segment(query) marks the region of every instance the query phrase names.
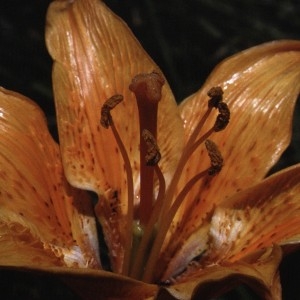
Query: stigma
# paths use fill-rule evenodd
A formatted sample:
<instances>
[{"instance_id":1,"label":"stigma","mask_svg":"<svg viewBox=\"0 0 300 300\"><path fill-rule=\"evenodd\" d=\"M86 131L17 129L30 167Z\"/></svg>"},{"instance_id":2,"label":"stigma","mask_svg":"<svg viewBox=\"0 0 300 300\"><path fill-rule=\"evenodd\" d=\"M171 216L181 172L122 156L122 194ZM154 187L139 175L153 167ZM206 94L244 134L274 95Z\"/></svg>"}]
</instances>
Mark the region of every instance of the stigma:
<instances>
[{"instance_id":1,"label":"stigma","mask_svg":"<svg viewBox=\"0 0 300 300\"><path fill-rule=\"evenodd\" d=\"M127 100L118 94L114 95L105 102L101 109L101 116L100 123L103 127L112 131L124 161L124 167L126 171L128 190L128 222L127 226L128 238L124 265L123 274L149 282L153 280L155 266L159 258L160 251L175 216L181 205L188 196L189 190L206 176L216 176L222 169L224 162L217 145L212 141L211 136L216 133L225 129L230 119L230 112L228 106L223 100L223 90L219 87L213 87L207 92L208 98L207 110L203 113L185 145L171 180L167 185L160 167L161 154L157 142L158 114L159 104L162 100L162 91L165 81L163 77L159 72L154 71L150 73L139 74L133 78L129 86L135 97L139 115L139 124L135 124L139 127L140 179L140 192L139 197L140 201L135 208L133 185L133 168L131 164L128 150L124 145L111 116L111 110L116 109L119 103ZM181 175L191 156L200 147L204 147L210 160L210 164L191 178L183 185L179 185ZM218 112L214 124L206 133L201 130L215 108Z\"/></svg>"}]
</instances>

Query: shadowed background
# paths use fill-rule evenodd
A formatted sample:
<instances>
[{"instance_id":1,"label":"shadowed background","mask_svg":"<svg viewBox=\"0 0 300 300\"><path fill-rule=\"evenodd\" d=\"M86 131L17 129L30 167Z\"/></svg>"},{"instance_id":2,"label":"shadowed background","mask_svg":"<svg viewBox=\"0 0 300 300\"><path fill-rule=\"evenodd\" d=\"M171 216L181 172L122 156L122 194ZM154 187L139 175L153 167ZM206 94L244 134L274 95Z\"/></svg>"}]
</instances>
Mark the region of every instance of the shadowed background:
<instances>
[{"instance_id":1,"label":"shadowed background","mask_svg":"<svg viewBox=\"0 0 300 300\"><path fill-rule=\"evenodd\" d=\"M146 50L161 68L168 79L178 101L180 101L200 87L214 66L224 58L251 46L276 39L300 38L300 2L288 0L273 1L269 0L231 0L229 4L219 0L166 0L162 1L146 0L107 0L106 3L127 22ZM44 28L46 11L50 0L8 0L0 3L0 86L20 92L38 102L46 114L51 131L55 136L55 115L52 97L51 82L51 60L47 53L44 43ZM0 280L3 287L0 292L1 299L77 299L71 292L58 282L50 277L42 277L9 271L0 271ZM297 284L300 279L300 253L296 252L285 259L282 265L283 299L298 299L300 288ZM300 161L300 104L299 100L295 115L293 141L276 168L276 170ZM256 299L241 288L230 295L230 299Z\"/></svg>"}]
</instances>

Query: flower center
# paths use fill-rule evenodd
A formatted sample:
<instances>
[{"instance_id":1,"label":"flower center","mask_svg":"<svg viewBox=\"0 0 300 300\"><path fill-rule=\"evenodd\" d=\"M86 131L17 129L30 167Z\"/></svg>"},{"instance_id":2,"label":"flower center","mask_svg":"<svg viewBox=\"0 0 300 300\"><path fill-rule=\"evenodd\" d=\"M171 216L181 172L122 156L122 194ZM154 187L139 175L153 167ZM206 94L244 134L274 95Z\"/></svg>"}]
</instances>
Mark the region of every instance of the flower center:
<instances>
[{"instance_id":1,"label":"flower center","mask_svg":"<svg viewBox=\"0 0 300 300\"><path fill-rule=\"evenodd\" d=\"M154 269L166 236L176 213L192 187L204 176L214 176L220 171L223 165L223 159L216 145L208 138L213 133L224 129L229 122L230 114L228 107L222 100L224 91L219 87L215 87L209 90L208 94L209 98L207 110L199 121L189 138L185 146L169 186L167 188L163 173L159 166L161 155L156 141L157 137L157 114L159 102L162 96L161 92L164 84L164 79L159 73L153 72L148 74L138 74L132 81L129 88L135 95L139 114L140 142L140 201L137 214L133 217L133 203L134 195L132 170L128 153L114 125L110 111L123 100L123 96L115 95L108 99L103 106L101 112L101 125L106 128L111 128L123 158L128 181L128 227L130 239L127 244L128 252L132 253L125 255L123 273L145 281L152 281ZM180 177L189 159L196 149L204 143L212 164L206 169L201 171L193 177L181 188L180 192L176 194ZM212 128L199 137L199 133L214 107L220 112ZM158 181L158 191L154 197L154 180Z\"/></svg>"}]
</instances>

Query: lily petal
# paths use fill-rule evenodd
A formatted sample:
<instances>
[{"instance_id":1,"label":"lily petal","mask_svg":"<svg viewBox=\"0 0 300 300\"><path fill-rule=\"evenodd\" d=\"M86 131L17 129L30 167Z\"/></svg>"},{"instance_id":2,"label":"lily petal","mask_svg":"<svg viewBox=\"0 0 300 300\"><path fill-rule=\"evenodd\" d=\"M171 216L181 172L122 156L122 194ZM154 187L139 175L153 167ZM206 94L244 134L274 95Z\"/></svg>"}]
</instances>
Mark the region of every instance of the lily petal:
<instances>
[{"instance_id":1,"label":"lily petal","mask_svg":"<svg viewBox=\"0 0 300 300\"><path fill-rule=\"evenodd\" d=\"M204 224L209 221L214 208L226 198L257 183L262 179L277 160L290 141L292 117L295 103L300 89L300 41L278 41L251 48L229 58L216 67L201 90L184 101L180 106L181 114L184 121L186 140L190 135L193 129L207 108L207 92L211 87L219 86L223 88L225 101L228 105L231 112L231 121L225 130L213 134L210 138L217 144L224 159L224 165L221 172L215 177L206 177L188 193L188 201L184 202L174 221L175 228L184 228L182 231L178 230L179 237L168 246L166 256L171 256L175 248L180 249L192 234L199 228L203 228ZM210 164L207 153L200 147L192 156L181 177L182 185L200 171L206 169ZM207 132L213 125L215 121L215 116L206 122L202 129L202 133ZM205 240L205 236L198 236L199 240ZM179 251L177 257L181 256Z\"/></svg>"},{"instance_id":2,"label":"lily petal","mask_svg":"<svg viewBox=\"0 0 300 300\"><path fill-rule=\"evenodd\" d=\"M207 201L216 204L224 198L240 190L248 187L260 181L279 158L290 142L292 118L295 104L300 91L300 41L276 41L251 48L229 58L225 60L216 67L203 86L198 92L187 99L180 105L181 114L184 121L186 137L190 135L201 114L207 108L207 98L206 94L210 87L221 86L224 91L224 100L228 105L231 112L231 118L228 126L224 131L216 133L210 138L218 145L224 159L224 166L220 174L214 178L213 184L209 189L209 194L206 194L207 187L200 193L196 192L202 203ZM203 164L209 165L206 153L200 150L188 161L189 176L204 168ZM211 128L216 118L212 118L203 128L203 133ZM186 181L186 176L182 179Z\"/></svg>"},{"instance_id":3,"label":"lily petal","mask_svg":"<svg viewBox=\"0 0 300 300\"><path fill-rule=\"evenodd\" d=\"M300 163L268 178L254 187L241 192L226 201L217 208L212 218L210 233L210 248L207 253L208 258L216 262L222 260L231 262L239 260L249 254L255 252L260 249L276 244L284 245L286 243L291 241L299 243L300 213ZM294 240L296 236L299 240Z\"/></svg>"},{"instance_id":4,"label":"lily petal","mask_svg":"<svg viewBox=\"0 0 300 300\"><path fill-rule=\"evenodd\" d=\"M165 289L176 299L186 300L191 299L211 299L215 297L220 296L225 292L242 283L246 284L264 299L271 300L281 299L281 290L278 273L278 266L281 259L281 251L279 247L276 247L267 249L255 257L249 258L248 261L240 261L233 264L228 264L208 266L204 269L199 269L193 270L193 266L190 266L191 271L180 279L183 283L177 283Z\"/></svg>"},{"instance_id":5,"label":"lily petal","mask_svg":"<svg viewBox=\"0 0 300 300\"><path fill-rule=\"evenodd\" d=\"M53 78L55 99L61 148L65 172L69 182L76 187L92 190L99 194L102 207L97 210L111 254L117 261L113 262L113 269L119 273L122 263L122 249L128 237L127 231L131 230L131 224L127 224L128 203L134 199L127 199L127 180L124 168L124 161L111 131L100 126L100 110L105 100L116 94L124 95L124 101L112 111L112 118L128 153L133 172L134 195L137 200L139 196L139 124L137 107L133 93L129 91L128 87L133 77L138 74L151 72L159 69L145 52L125 24L100 1L96 0L76 0L74 1L56 1L52 2L48 11L46 37L47 47L54 61ZM158 141L162 156L162 168L167 177L172 173L181 151L183 135L182 125L175 101L169 86L165 85L162 92L162 99L159 104L158 119ZM112 212L110 207L112 199L116 199L117 194L117 200L120 211L117 220L114 224L104 223L104 219L108 220ZM172 140L166 137L173 135Z\"/></svg>"},{"instance_id":6,"label":"lily petal","mask_svg":"<svg viewBox=\"0 0 300 300\"><path fill-rule=\"evenodd\" d=\"M64 178L58 146L53 140L48 132L44 115L36 104L28 99L16 93L0 88L0 130L1 134L0 151L0 265L18 266L63 265L85 267L94 267L99 266L98 245L96 230L91 203L86 194L71 187Z\"/></svg>"}]
</instances>

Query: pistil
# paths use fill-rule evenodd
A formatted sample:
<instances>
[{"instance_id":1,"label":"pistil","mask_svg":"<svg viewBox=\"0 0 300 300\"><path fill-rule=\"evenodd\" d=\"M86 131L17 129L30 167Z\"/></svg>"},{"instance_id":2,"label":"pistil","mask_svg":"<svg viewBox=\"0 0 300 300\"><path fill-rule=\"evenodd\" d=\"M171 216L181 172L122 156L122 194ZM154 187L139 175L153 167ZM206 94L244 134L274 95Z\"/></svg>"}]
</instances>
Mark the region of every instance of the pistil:
<instances>
[{"instance_id":1,"label":"pistil","mask_svg":"<svg viewBox=\"0 0 300 300\"><path fill-rule=\"evenodd\" d=\"M165 195L166 186L164 177L158 164L161 157L156 141L153 136L148 130L143 130L143 137L146 143L147 147L147 154L145 158L147 165L154 167L155 174L157 178L159 187L157 196L154 202L153 208L147 224L143 229L143 236L139 240L138 250L130 273L131 277L137 278L141 278L143 271L142 267L146 262L147 257L147 253L151 247L150 244L155 236L155 225L158 219L160 209L162 205Z\"/></svg>"},{"instance_id":2,"label":"pistil","mask_svg":"<svg viewBox=\"0 0 300 300\"><path fill-rule=\"evenodd\" d=\"M146 165L145 159L147 152L147 142L143 137L143 132L146 128L153 136L156 140L157 132L157 116L158 104L161 99L161 92L164 81L163 77L158 72L153 72L148 74L140 74L134 77L129 87L129 88L135 95L137 103L139 114L140 138L140 204L138 214L138 218L140 221L142 226L146 226L151 215L154 200L153 189L154 168Z\"/></svg>"}]
</instances>

